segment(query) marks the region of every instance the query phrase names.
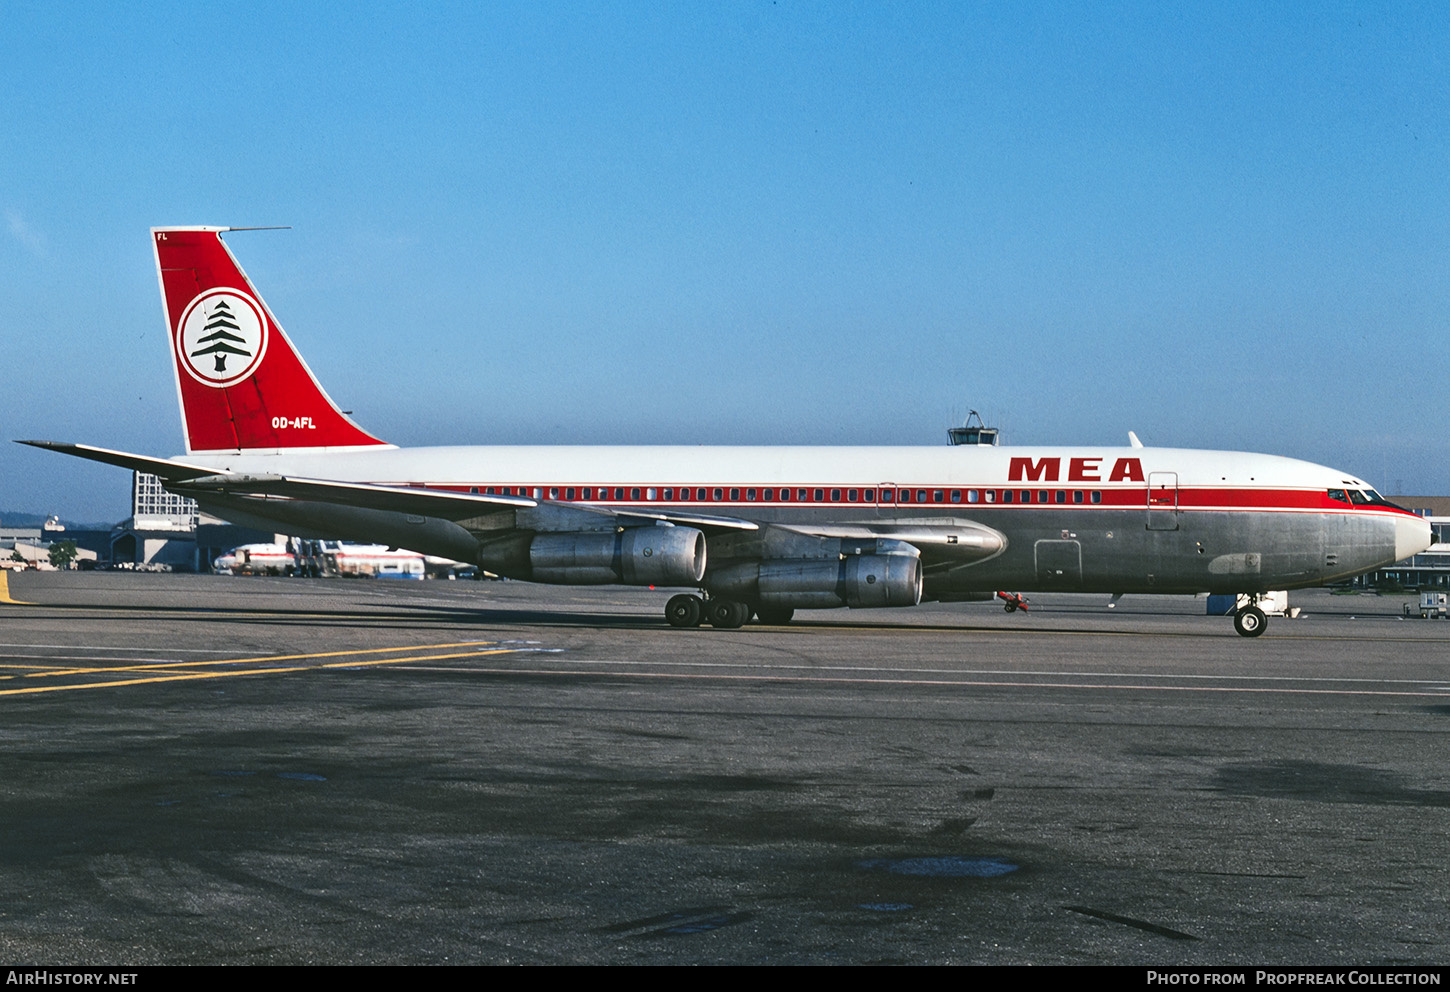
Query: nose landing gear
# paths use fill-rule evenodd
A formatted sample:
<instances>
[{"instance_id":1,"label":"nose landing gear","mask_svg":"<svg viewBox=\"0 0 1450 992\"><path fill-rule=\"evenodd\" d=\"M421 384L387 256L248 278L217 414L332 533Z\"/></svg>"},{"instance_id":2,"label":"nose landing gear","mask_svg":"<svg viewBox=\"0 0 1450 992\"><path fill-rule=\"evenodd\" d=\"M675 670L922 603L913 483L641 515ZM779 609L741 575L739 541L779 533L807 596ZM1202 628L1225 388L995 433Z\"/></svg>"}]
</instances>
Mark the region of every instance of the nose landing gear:
<instances>
[{"instance_id":1,"label":"nose landing gear","mask_svg":"<svg viewBox=\"0 0 1450 992\"><path fill-rule=\"evenodd\" d=\"M1266 614L1257 604L1258 596L1253 596L1249 605L1244 606L1236 610L1234 614L1234 623L1235 629L1242 637L1257 637L1264 633L1267 627L1268 621Z\"/></svg>"}]
</instances>

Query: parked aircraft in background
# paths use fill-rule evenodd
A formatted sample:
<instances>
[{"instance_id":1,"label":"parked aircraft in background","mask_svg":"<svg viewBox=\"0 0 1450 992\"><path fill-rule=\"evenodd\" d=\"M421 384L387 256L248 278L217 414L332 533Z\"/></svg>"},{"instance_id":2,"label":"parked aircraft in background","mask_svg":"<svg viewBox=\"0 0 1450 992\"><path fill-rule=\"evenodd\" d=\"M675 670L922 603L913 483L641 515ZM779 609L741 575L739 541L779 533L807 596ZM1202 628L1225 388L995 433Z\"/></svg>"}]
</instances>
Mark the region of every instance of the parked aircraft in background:
<instances>
[{"instance_id":1,"label":"parked aircraft in background","mask_svg":"<svg viewBox=\"0 0 1450 992\"><path fill-rule=\"evenodd\" d=\"M250 575L292 575L295 570L295 557L286 545L274 543L253 543L236 547L212 560L212 568L215 573L231 575L241 574Z\"/></svg>"},{"instance_id":2,"label":"parked aircraft in background","mask_svg":"<svg viewBox=\"0 0 1450 992\"><path fill-rule=\"evenodd\" d=\"M1368 483L1335 469L1272 455L1141 447L1015 448L980 442L938 447L395 447L354 424L326 395L220 237L229 227L153 228L153 238L188 452L167 460L65 442L24 442L160 476L169 490L196 498L204 510L241 524L291 534L378 542L463 561L512 578L558 584L630 584L692 589L669 598L664 614L675 626L741 627L753 614L766 623L786 623L797 609L912 606L923 600L984 600L1000 589L1133 593L1247 593L1234 625L1245 637L1263 633L1267 620L1256 599L1270 590L1324 585L1406 557L1430 545L1428 522L1383 499Z\"/></svg>"}]
</instances>

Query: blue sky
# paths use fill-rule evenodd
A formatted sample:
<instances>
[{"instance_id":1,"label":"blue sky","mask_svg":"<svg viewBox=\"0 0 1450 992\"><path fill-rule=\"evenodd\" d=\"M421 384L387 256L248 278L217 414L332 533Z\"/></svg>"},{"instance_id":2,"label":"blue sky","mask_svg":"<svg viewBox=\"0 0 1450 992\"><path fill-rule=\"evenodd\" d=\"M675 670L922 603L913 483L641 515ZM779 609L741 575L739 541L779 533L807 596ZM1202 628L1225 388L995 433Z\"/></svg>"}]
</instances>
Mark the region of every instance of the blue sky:
<instances>
[{"instance_id":1,"label":"blue sky","mask_svg":"<svg viewBox=\"0 0 1450 992\"><path fill-rule=\"evenodd\" d=\"M1443 395L1450 205L1450 14L1440 5L740 3L201 4L0 4L0 331L7 374L0 395L0 437L75 440L165 456L183 447L147 229L160 224L292 225L293 231L231 234L229 243L329 391L369 429L394 443L944 443L944 429L976 407L1018 444L1120 444L1132 428L1149 444L1270 451L1339 466L1393 490L1450 493ZM0 445L0 506L102 520L127 514L128 474L9 444Z\"/></svg>"}]
</instances>

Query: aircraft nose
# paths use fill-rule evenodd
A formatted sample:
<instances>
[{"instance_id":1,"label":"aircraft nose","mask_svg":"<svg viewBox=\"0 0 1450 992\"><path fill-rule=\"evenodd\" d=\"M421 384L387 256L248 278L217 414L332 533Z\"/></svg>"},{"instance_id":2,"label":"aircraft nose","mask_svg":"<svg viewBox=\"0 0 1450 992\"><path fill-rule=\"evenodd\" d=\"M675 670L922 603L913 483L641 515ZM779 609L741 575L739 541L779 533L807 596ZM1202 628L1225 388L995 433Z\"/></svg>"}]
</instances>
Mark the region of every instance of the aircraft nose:
<instances>
[{"instance_id":1,"label":"aircraft nose","mask_svg":"<svg viewBox=\"0 0 1450 992\"><path fill-rule=\"evenodd\" d=\"M1395 522L1395 560L1399 561L1425 550L1433 543L1430 523L1424 518L1409 516L1398 516Z\"/></svg>"}]
</instances>

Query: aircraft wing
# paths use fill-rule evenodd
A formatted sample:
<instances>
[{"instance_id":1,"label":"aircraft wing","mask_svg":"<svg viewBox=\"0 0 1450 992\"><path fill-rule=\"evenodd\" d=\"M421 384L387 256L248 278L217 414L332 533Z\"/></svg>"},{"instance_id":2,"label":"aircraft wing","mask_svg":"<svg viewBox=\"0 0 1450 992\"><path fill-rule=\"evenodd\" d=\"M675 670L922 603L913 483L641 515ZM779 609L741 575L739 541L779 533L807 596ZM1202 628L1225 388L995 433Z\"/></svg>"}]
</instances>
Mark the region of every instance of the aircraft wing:
<instances>
[{"instance_id":1,"label":"aircraft wing","mask_svg":"<svg viewBox=\"0 0 1450 992\"><path fill-rule=\"evenodd\" d=\"M551 502L527 497L459 492L433 488L381 485L274 475L214 474L189 478L169 488L189 496L203 498L208 495L243 496L278 496L462 521L502 508L533 508ZM645 523L664 522L691 526L706 530L755 530L759 525L742 519L695 514L570 504L572 510L608 516L627 525L630 520Z\"/></svg>"},{"instance_id":2,"label":"aircraft wing","mask_svg":"<svg viewBox=\"0 0 1450 992\"><path fill-rule=\"evenodd\" d=\"M549 501L520 496L470 493L432 488L361 483L268 474L237 473L171 459L161 459L82 444L29 440L20 443L156 475L170 491L194 498L213 496L261 496L280 497L462 521L505 508L534 508ZM737 518L690 513L569 504L570 509L607 516L625 524L635 520L640 524L662 522L695 527L707 532L758 530L758 524Z\"/></svg>"},{"instance_id":3,"label":"aircraft wing","mask_svg":"<svg viewBox=\"0 0 1450 992\"><path fill-rule=\"evenodd\" d=\"M929 563L961 564L993 557L1005 549L1007 540L1000 532L971 520L951 517L849 524L771 525L780 529L814 537L847 541L866 541L878 539L897 540L916 547Z\"/></svg>"}]
</instances>

